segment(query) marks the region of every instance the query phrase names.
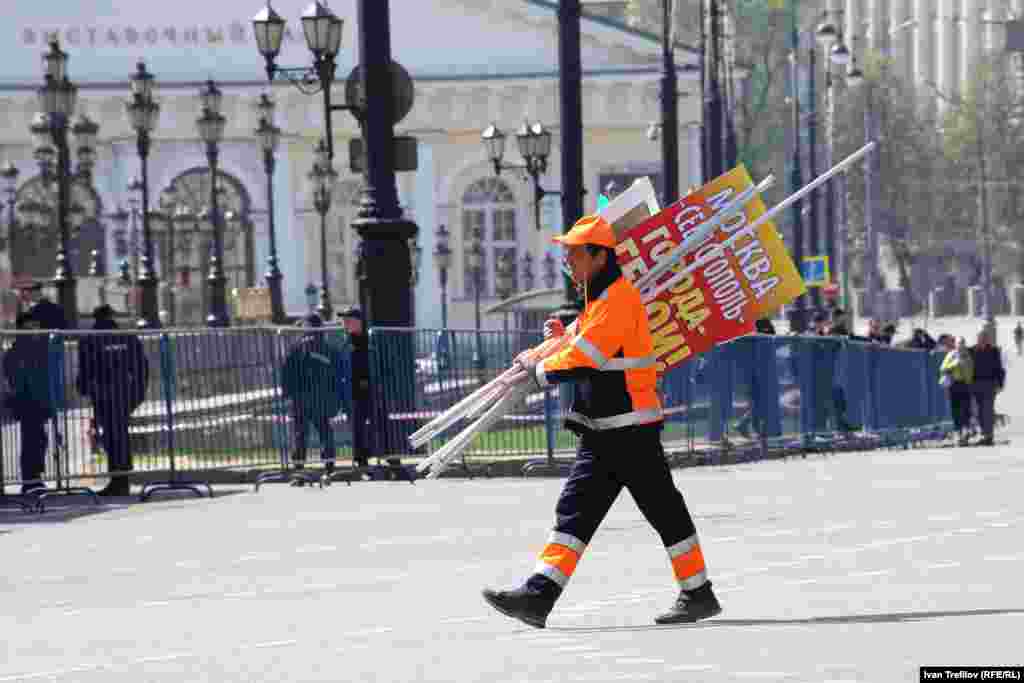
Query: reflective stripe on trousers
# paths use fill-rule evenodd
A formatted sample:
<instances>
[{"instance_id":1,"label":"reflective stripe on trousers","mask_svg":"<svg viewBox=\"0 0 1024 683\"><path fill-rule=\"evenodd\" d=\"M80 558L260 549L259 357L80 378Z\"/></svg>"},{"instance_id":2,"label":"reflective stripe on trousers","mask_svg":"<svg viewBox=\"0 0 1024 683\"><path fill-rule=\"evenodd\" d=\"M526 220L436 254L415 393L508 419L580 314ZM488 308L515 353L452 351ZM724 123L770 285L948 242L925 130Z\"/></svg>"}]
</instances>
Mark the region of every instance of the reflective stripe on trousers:
<instances>
[{"instance_id":1,"label":"reflective stripe on trousers","mask_svg":"<svg viewBox=\"0 0 1024 683\"><path fill-rule=\"evenodd\" d=\"M696 534L666 548L673 568L674 575L681 588L687 590L692 590L697 588L707 581L707 572L701 548Z\"/></svg>"},{"instance_id":2,"label":"reflective stripe on trousers","mask_svg":"<svg viewBox=\"0 0 1024 683\"><path fill-rule=\"evenodd\" d=\"M585 543L569 534L553 531L549 537L547 544L539 556L534 572L550 579L563 588L569 581L586 547Z\"/></svg>"}]
</instances>

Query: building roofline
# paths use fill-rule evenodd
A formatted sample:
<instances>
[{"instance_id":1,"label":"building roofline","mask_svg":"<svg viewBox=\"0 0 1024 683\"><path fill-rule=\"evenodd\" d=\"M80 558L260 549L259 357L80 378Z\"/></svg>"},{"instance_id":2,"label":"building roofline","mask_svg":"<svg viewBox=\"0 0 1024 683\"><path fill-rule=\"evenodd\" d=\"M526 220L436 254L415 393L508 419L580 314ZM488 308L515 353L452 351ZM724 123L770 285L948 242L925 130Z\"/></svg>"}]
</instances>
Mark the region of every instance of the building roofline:
<instances>
[{"instance_id":1,"label":"building roofline","mask_svg":"<svg viewBox=\"0 0 1024 683\"><path fill-rule=\"evenodd\" d=\"M463 74L444 74L430 73L413 75L413 81L427 83L556 79L559 75L558 70L497 73ZM584 69L582 73L584 78L594 78L628 76L661 76L661 66L644 66L616 67L598 69ZM130 83L126 81L117 81L76 82L79 91L116 91L129 89ZM246 89L272 87L266 80L218 80L217 85L222 89L235 88ZM205 85L205 80L185 80L181 81L160 81L158 90L170 90L199 89ZM0 93L25 92L36 92L40 83L30 83L0 83ZM689 80L689 76L680 66L676 72L684 79ZM274 83L273 88L285 88L289 84L281 83ZM335 81L335 87L340 87L342 81Z\"/></svg>"}]
</instances>

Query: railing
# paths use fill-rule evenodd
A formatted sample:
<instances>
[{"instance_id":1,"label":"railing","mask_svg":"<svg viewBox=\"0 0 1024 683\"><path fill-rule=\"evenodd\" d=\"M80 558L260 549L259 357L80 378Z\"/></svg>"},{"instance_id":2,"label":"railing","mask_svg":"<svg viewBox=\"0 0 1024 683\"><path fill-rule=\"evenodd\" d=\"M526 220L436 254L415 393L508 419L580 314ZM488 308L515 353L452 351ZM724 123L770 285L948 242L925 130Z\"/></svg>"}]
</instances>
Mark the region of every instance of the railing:
<instances>
[{"instance_id":1,"label":"railing","mask_svg":"<svg viewBox=\"0 0 1024 683\"><path fill-rule=\"evenodd\" d=\"M7 492L24 483L26 445L43 429L48 447L39 478L52 484L44 496L86 492L111 478L128 477L145 485L144 497L156 490L186 488L201 494L219 471L244 471L251 479L270 472L293 478L298 420L308 428L306 464L333 456L343 462L351 458L351 403L346 334L337 328L314 330L263 326L231 329L43 333L6 331L0 338L4 400L0 415L0 478ZM817 337L756 337L735 340L664 375L659 386L666 416L663 439L667 452L675 458L907 444L946 435L950 409L937 379L941 355ZM442 443L436 440L417 453L410 452L407 437L427 421L507 368L519 351L540 342L540 332L377 328L371 330L369 348L372 394L370 447L379 462L389 457L418 458ZM571 385L536 392L466 450L462 472L472 475L504 462L526 470L569 458L577 438L563 427L560 416L571 398ZM104 339L116 346L137 338L140 358L129 362L146 367L147 380L136 396L124 376L141 369L104 364L98 390L85 388L82 379L91 346ZM332 381L322 372L304 370L290 396L281 386L287 360L311 334L323 343ZM110 412L124 411L132 470L119 470L111 461ZM304 396L304 411L296 411L296 390ZM334 451L320 441L331 435Z\"/></svg>"}]
</instances>

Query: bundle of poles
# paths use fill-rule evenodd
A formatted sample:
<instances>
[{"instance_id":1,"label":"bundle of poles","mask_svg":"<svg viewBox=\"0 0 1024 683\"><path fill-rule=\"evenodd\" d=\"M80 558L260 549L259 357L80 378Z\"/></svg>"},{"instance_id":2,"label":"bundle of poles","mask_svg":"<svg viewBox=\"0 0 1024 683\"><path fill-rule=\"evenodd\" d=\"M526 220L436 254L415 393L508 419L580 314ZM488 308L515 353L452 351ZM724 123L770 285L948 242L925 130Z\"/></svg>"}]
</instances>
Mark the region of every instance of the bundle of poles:
<instances>
[{"instance_id":1,"label":"bundle of poles","mask_svg":"<svg viewBox=\"0 0 1024 683\"><path fill-rule=\"evenodd\" d=\"M722 225L744 211L746 204L774 184L774 176L770 174L763 180L739 193L712 217L696 226L682 242L661 257L655 266L634 282L645 304L654 300L664 291L676 285L690 274L722 256L741 235L755 234L758 228L863 157L876 145L873 141L865 145L766 212L743 230L739 230L690 264L685 263L686 256L700 246ZM478 435L503 419L535 386L521 364L517 363L430 421L408 438L414 450L442 435L456 424L466 420L471 422L462 431L418 464L417 469L431 479L439 477L449 464L459 457ZM573 322L562 336L549 339L522 354L530 366L558 353L574 342L577 324ZM672 276L659 281L670 270Z\"/></svg>"}]
</instances>

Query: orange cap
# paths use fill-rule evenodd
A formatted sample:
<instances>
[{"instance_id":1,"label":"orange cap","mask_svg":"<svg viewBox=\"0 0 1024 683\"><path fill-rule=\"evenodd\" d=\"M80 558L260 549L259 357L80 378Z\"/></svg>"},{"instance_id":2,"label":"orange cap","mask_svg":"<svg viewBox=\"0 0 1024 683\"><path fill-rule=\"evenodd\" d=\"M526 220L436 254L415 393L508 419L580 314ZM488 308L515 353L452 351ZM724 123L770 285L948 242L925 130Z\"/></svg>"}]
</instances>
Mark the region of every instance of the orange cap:
<instances>
[{"instance_id":1,"label":"orange cap","mask_svg":"<svg viewBox=\"0 0 1024 683\"><path fill-rule=\"evenodd\" d=\"M606 247L615 249L617 243L616 236L610 224L600 216L593 215L583 217L576 222L569 232L563 235L552 237L553 241L566 245L581 245L588 244Z\"/></svg>"}]
</instances>

